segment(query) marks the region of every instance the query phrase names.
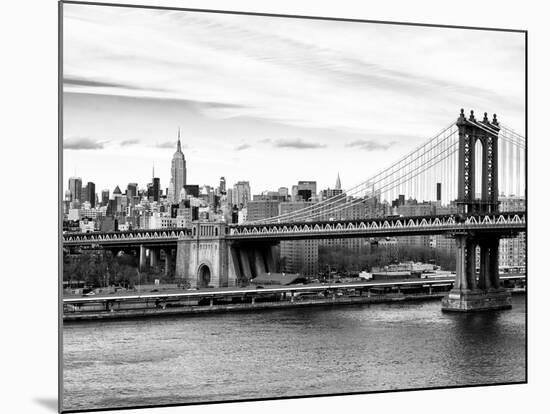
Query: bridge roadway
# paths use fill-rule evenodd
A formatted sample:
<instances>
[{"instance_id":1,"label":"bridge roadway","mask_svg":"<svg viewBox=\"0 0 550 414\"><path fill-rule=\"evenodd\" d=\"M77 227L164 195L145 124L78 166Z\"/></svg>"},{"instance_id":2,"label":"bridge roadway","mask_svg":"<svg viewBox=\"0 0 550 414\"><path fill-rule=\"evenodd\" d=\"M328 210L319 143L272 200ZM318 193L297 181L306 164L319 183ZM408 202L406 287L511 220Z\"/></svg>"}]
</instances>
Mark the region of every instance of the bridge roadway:
<instances>
[{"instance_id":1,"label":"bridge roadway","mask_svg":"<svg viewBox=\"0 0 550 414\"><path fill-rule=\"evenodd\" d=\"M393 217L359 220L288 223L239 225L230 227L230 234L225 238L236 241L257 240L269 241L311 239L332 239L374 237L393 237L419 235L451 234L472 232L488 234L513 235L526 230L526 212L503 212L494 214L470 215L464 217L455 214L451 215Z\"/></svg>"},{"instance_id":2,"label":"bridge roadway","mask_svg":"<svg viewBox=\"0 0 550 414\"><path fill-rule=\"evenodd\" d=\"M394 217L337 221L303 222L290 223L229 225L226 229L226 234L220 234L219 237L235 241L276 241L283 240L353 238L446 234L466 232L506 235L513 235L520 231L526 231L526 212L504 212L492 214L460 216L455 214L451 215ZM155 229L118 232L63 233L63 247L96 245L106 247L135 246L145 244L153 246L173 246L182 238L193 237L190 229L183 228Z\"/></svg>"},{"instance_id":3,"label":"bridge roadway","mask_svg":"<svg viewBox=\"0 0 550 414\"><path fill-rule=\"evenodd\" d=\"M260 296L277 293L288 293L292 295L298 293L332 291L347 289L358 289L404 287L412 287L419 286L423 287L450 286L455 282L455 276L447 277L391 280L375 280L356 282L330 283L319 283L291 285L256 288L251 287L239 288L205 288L201 290L189 290L182 292L171 293L151 292L136 295L135 293L98 295L83 297L63 297L63 304L74 304L97 303L124 301L135 301L151 299L199 299L251 296ZM512 275L501 275L499 280L525 280L525 274L514 274Z\"/></svg>"}]
</instances>

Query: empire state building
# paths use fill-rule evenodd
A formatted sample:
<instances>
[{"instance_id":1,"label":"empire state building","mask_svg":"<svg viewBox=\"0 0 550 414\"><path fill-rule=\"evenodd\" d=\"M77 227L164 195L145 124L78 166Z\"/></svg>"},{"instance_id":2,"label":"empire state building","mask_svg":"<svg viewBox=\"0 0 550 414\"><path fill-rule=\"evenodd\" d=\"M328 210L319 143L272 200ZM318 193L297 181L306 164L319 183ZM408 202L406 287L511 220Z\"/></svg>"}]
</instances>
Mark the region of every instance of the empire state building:
<instances>
[{"instance_id":1,"label":"empire state building","mask_svg":"<svg viewBox=\"0 0 550 414\"><path fill-rule=\"evenodd\" d=\"M171 177L168 197L171 201L176 203L179 202L180 195L181 191L186 184L186 163L184 155L181 149L180 135L180 131L178 128L178 134L177 149L173 156L171 164Z\"/></svg>"}]
</instances>

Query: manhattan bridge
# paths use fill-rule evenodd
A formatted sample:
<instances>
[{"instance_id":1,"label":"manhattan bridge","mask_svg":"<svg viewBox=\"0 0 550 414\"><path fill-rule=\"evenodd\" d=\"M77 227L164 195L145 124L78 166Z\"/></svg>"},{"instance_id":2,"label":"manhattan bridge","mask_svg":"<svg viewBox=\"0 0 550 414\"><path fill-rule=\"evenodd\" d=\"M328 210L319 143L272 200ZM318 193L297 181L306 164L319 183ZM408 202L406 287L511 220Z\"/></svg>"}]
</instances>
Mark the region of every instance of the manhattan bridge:
<instances>
[{"instance_id":1,"label":"manhattan bridge","mask_svg":"<svg viewBox=\"0 0 550 414\"><path fill-rule=\"evenodd\" d=\"M499 194L524 196L526 188L526 142L523 136L498 121L496 115L489 119L486 112L480 121L472 111L468 115L461 110L458 118L429 140L383 170L342 193L294 211L261 220L239 224L194 221L191 228L179 229L138 230L126 232L67 234L63 236L63 247L70 248L94 245L115 252L132 251L139 255L141 268L147 258L158 263L160 250L164 250L166 267L176 259L176 275L187 281L190 286L231 286L243 278L249 280L261 274L279 271L278 244L284 240L328 239L407 236L414 235L444 235L454 239L456 244L456 277L453 288L443 302L443 310L463 311L507 308L511 306L510 294L499 285L499 241L526 231L526 211L500 211ZM383 217L346 219L346 212L360 204L393 200L403 195L406 199L433 200L434 183L442 183L441 203L449 207L448 214L404 217L392 215ZM479 250L480 272L476 271L476 250Z\"/></svg>"}]
</instances>

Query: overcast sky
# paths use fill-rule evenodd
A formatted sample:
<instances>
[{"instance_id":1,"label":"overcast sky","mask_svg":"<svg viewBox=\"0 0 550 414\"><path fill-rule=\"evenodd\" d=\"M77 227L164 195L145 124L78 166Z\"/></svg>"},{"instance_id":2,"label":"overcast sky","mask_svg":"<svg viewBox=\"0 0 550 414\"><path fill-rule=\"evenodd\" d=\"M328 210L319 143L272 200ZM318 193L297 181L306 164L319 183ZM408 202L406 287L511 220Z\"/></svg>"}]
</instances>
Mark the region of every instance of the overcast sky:
<instances>
[{"instance_id":1,"label":"overcast sky","mask_svg":"<svg viewBox=\"0 0 550 414\"><path fill-rule=\"evenodd\" d=\"M291 186L299 180L317 180L319 189L334 186L339 171L344 188L353 186L419 145L456 120L461 107L475 110L479 118L484 111L498 114L500 121L524 135L524 35L516 33L249 16L64 4L64 183L73 174L96 183L96 191L135 182L142 186L151 181L153 164L164 189L169 185L171 159L176 147L178 126L186 159L188 183L218 185L220 176L225 176L229 186L240 180L249 180L253 193Z\"/></svg>"}]
</instances>

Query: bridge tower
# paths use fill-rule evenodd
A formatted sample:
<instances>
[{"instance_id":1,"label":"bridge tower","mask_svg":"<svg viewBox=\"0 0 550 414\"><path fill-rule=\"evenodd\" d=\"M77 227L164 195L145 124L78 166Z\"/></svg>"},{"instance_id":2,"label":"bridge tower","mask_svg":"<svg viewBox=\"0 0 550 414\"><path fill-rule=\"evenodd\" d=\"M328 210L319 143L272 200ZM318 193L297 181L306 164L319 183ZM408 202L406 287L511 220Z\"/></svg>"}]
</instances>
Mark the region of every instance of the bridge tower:
<instances>
[{"instance_id":1,"label":"bridge tower","mask_svg":"<svg viewBox=\"0 0 550 414\"><path fill-rule=\"evenodd\" d=\"M498 213L499 206L498 197L498 135L500 128L495 114L491 123L485 113L482 122L476 121L473 110L467 119L462 109L456 124L458 128L459 140L459 156L458 196L457 203L459 215L463 216L494 214ZM501 288L499 278L499 243L501 235L497 233L479 233L471 231L453 233L456 243L457 250L456 259L456 279L452 290L443 300L442 307L443 311L471 311L511 308L511 294ZM476 166L476 143L481 142L481 166ZM481 168L481 189L476 189L476 168ZM480 269L478 274L476 270L476 250L479 246ZM480 198L476 198L476 190L480 190Z\"/></svg>"},{"instance_id":2,"label":"bridge tower","mask_svg":"<svg viewBox=\"0 0 550 414\"><path fill-rule=\"evenodd\" d=\"M184 285L191 288L221 287L234 286L236 277L233 271L233 267L229 253L229 247L226 239L227 227L226 223L197 221L192 224L191 233L179 237L177 244L176 269L176 277L180 279Z\"/></svg>"},{"instance_id":3,"label":"bridge tower","mask_svg":"<svg viewBox=\"0 0 550 414\"><path fill-rule=\"evenodd\" d=\"M191 288L222 287L229 287L247 283L252 279L264 273L277 272L280 266L279 260L279 253L277 243L269 242L236 242L228 239L229 229L226 223L197 221L192 224L191 233L180 236L177 243L176 275L184 285Z\"/></svg>"}]
</instances>

